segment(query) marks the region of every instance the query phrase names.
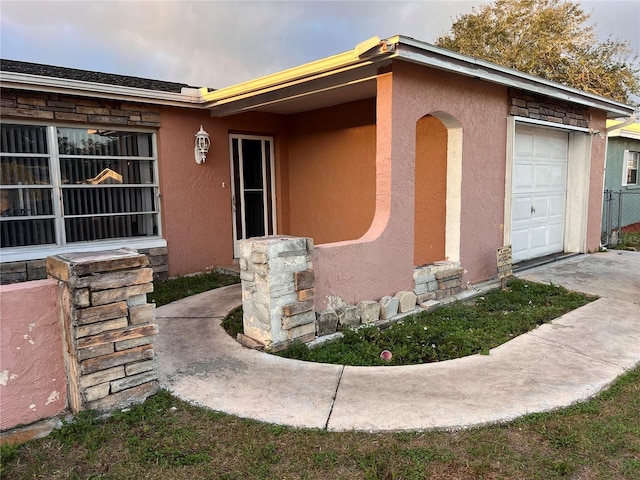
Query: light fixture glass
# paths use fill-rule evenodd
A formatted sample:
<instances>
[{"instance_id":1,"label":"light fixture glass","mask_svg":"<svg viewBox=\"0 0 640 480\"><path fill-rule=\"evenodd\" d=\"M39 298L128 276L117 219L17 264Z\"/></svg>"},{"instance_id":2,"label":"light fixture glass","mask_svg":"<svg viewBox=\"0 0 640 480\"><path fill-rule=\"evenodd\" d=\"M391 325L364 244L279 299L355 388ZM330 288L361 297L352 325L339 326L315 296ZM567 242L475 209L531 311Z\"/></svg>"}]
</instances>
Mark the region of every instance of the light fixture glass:
<instances>
[{"instance_id":1,"label":"light fixture glass","mask_svg":"<svg viewBox=\"0 0 640 480\"><path fill-rule=\"evenodd\" d=\"M201 164L205 162L208 151L210 147L210 138L208 132L204 131L202 125L201 125L199 130L196 134L194 154L196 163Z\"/></svg>"}]
</instances>

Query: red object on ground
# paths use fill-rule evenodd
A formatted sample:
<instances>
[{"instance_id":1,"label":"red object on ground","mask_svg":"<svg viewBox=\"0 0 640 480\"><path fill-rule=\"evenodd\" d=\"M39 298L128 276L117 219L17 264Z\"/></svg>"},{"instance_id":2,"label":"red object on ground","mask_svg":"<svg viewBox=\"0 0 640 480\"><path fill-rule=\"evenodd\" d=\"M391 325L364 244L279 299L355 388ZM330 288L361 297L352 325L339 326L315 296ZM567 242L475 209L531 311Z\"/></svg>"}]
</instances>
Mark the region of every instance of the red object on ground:
<instances>
[{"instance_id":1,"label":"red object on ground","mask_svg":"<svg viewBox=\"0 0 640 480\"><path fill-rule=\"evenodd\" d=\"M392 359L392 353L388 350L383 350L380 355L380 357L382 360L389 361Z\"/></svg>"}]
</instances>

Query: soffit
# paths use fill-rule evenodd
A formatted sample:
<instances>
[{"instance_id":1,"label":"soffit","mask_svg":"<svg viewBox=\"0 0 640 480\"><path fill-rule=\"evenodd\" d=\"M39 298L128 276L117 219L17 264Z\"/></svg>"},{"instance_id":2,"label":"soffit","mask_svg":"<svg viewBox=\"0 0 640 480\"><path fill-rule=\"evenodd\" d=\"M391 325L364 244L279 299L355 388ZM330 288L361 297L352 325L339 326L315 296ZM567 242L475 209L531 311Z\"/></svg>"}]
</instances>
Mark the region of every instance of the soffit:
<instances>
[{"instance_id":1,"label":"soffit","mask_svg":"<svg viewBox=\"0 0 640 480\"><path fill-rule=\"evenodd\" d=\"M378 70L384 63L373 62L349 67L341 71L293 81L256 91L251 91L246 94L219 99L209 105L212 117L220 117L252 111L256 111L281 114L289 114L303 112L368 98L376 97L376 79Z\"/></svg>"},{"instance_id":2,"label":"soffit","mask_svg":"<svg viewBox=\"0 0 640 480\"><path fill-rule=\"evenodd\" d=\"M337 86L328 89L291 96L274 101L267 97L262 99L262 103L256 105L255 99L211 109L211 116L219 117L251 111L257 111L285 115L304 112L374 97L376 96L376 79L368 79L359 83Z\"/></svg>"}]
</instances>

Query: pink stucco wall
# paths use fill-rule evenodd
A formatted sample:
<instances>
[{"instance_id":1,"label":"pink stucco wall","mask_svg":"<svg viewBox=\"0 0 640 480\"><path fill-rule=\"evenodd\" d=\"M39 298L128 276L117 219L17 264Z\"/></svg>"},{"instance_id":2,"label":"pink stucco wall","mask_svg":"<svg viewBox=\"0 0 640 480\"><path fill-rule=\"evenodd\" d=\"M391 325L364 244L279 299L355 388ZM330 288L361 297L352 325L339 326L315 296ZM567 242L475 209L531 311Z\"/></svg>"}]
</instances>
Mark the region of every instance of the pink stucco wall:
<instances>
[{"instance_id":1,"label":"pink stucco wall","mask_svg":"<svg viewBox=\"0 0 640 480\"><path fill-rule=\"evenodd\" d=\"M205 270L230 263L233 258L231 183L229 161L229 132L274 136L278 233L317 236L313 263L316 270L316 309L325 308L327 295L340 295L349 302L378 298L413 286L415 223L415 190L430 189L428 176L417 176L415 167L417 122L427 115L451 118L462 130L461 202L459 260L465 271L462 282L473 284L496 276L495 251L503 244L508 93L506 87L405 62L395 62L392 71L379 74L374 125L370 117L356 130L351 125L332 133L328 153L321 155L311 147L329 138L319 110L290 116L259 113L250 113L212 119L208 113L174 108L163 108L158 141L163 235L169 246L169 274L173 276ZM370 149L364 149L368 174L376 174L373 181L363 175L358 181L376 185L371 200L354 202L353 198L345 198L341 207L330 206L322 195L331 195L330 188L316 188L322 180L328 185L335 174L323 176L329 164L335 173L350 167L349 174L358 174L353 159L368 140L375 144L375 168ZM588 251L598 248L604 142L595 136L592 148L587 245ZM205 165L196 165L193 159L193 136L201 124L211 134L212 146ZM323 222L327 215L343 215L335 224L339 226L347 216L346 211L366 219L363 223L330 231ZM604 113L592 111L591 126L604 129ZM346 156L335 155L344 144L343 138L350 138ZM361 235L358 239L321 244L334 238L354 238ZM334 116L341 106L325 110ZM323 240L317 231L329 236Z\"/></svg>"},{"instance_id":2,"label":"pink stucco wall","mask_svg":"<svg viewBox=\"0 0 640 480\"><path fill-rule=\"evenodd\" d=\"M51 417L65 410L67 403L67 383L63 355L62 335L59 310L59 288L56 280L41 280L10 285L0 286L0 412L0 430L6 430L19 425L32 423L40 419Z\"/></svg>"},{"instance_id":3,"label":"pink stucco wall","mask_svg":"<svg viewBox=\"0 0 640 480\"><path fill-rule=\"evenodd\" d=\"M413 164L405 159L402 143L411 132L407 130L401 130L399 123L394 120L393 113L396 99L402 97L395 85L395 76L390 72L378 76L377 84L376 147L376 208L373 221L367 233L357 241L339 242L317 246L314 251L314 267L316 274L316 311L325 308L328 295L339 295L348 302L355 302L362 299L374 299L399 290L411 288L413 260Z\"/></svg>"},{"instance_id":4,"label":"pink stucco wall","mask_svg":"<svg viewBox=\"0 0 640 480\"><path fill-rule=\"evenodd\" d=\"M284 127L280 116L265 114L247 114L221 118L211 118L208 112L165 107L162 111L162 124L158 134L159 172L163 236L167 240L168 252L169 276L175 276L208 270L218 266L229 265L233 259L232 209L229 146L229 133L242 133L274 136L275 142L276 173L284 170L279 162L286 162L286 153L281 150ZM205 163L198 165L194 159L194 139L200 125L210 134L211 147ZM281 231L280 219L288 217L283 210L287 205L285 192L279 179L276 190L279 225Z\"/></svg>"},{"instance_id":5,"label":"pink stucco wall","mask_svg":"<svg viewBox=\"0 0 640 480\"><path fill-rule=\"evenodd\" d=\"M463 281L468 282L477 282L496 276L495 251L502 245L503 237L506 148L507 88L478 80L424 68L409 64L400 64L393 72L402 78L403 106L402 111L408 125L414 125L423 114L435 112L445 112L454 117L462 127L463 134L462 147L462 185L460 262L465 271Z\"/></svg>"},{"instance_id":6,"label":"pink stucco wall","mask_svg":"<svg viewBox=\"0 0 640 480\"><path fill-rule=\"evenodd\" d=\"M229 142L229 133L270 136L274 137L277 223L277 233L313 237L317 243L356 238L368 229L373 216L375 197L375 101L371 99L289 116L261 113L250 113L212 119L208 113L175 108L162 109L162 124L158 134L159 176L163 238L167 239L169 275L175 276L204 271L233 262L233 223ZM196 164L193 157L194 136L201 125L210 134L211 146L206 162L200 165Z\"/></svg>"},{"instance_id":7,"label":"pink stucco wall","mask_svg":"<svg viewBox=\"0 0 640 480\"><path fill-rule=\"evenodd\" d=\"M425 115L435 112L446 112L461 124L463 131L462 200L460 261L465 270L464 281L475 282L495 276L495 250L502 245L504 209L504 188L506 157L507 88L477 80L404 63L395 63L392 72L378 76L376 151L376 211L370 230L356 242L341 242L318 246L314 254L314 266L316 270L316 309L324 309L328 295L336 294L351 302L366 299L376 299L403 289L411 289L413 262L416 122Z\"/></svg>"}]
</instances>

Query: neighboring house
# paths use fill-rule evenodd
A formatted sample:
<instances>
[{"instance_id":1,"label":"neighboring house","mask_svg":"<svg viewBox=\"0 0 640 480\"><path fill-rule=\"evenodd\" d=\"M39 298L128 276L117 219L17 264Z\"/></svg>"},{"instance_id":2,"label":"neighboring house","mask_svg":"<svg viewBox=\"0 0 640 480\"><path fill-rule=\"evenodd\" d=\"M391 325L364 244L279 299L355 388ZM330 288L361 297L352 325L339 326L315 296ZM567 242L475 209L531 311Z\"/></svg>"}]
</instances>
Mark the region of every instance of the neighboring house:
<instances>
[{"instance_id":1,"label":"neighboring house","mask_svg":"<svg viewBox=\"0 0 640 480\"><path fill-rule=\"evenodd\" d=\"M607 119L632 115L630 106L401 36L366 41L347 52L261 78L214 91L180 84L2 60L2 243L3 281L42 276L41 259L58 252L94 250L127 246L151 252L157 272L164 270L172 277L233 263L239 239L279 233L315 239L316 310L322 309L331 293L353 302L413 289L413 267L444 260L461 264L465 284L496 277L496 248L512 243L515 262L562 252L588 252L599 248L605 142L597 132L604 132ZM201 126L210 134L211 146L204 164L194 162L194 136ZM118 173L117 181L98 182L105 171Z\"/></svg>"},{"instance_id":2,"label":"neighboring house","mask_svg":"<svg viewBox=\"0 0 640 480\"><path fill-rule=\"evenodd\" d=\"M640 165L640 122L629 123L618 120L607 120L607 145L605 187L605 199L603 215L603 230L606 231L609 226L612 231L608 233L615 237L615 232L621 229L625 231L640 231L640 177L638 173Z\"/></svg>"}]
</instances>

